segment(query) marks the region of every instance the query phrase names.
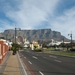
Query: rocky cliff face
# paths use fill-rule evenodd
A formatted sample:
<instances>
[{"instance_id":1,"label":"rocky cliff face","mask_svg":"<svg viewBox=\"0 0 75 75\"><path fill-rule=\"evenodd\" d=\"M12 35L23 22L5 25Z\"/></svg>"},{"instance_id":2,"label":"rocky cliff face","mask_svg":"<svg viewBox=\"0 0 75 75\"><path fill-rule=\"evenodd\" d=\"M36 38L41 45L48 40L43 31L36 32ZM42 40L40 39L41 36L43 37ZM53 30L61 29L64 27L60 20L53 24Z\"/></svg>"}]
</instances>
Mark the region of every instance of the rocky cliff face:
<instances>
[{"instance_id":1,"label":"rocky cliff face","mask_svg":"<svg viewBox=\"0 0 75 75\"><path fill-rule=\"evenodd\" d=\"M68 40L66 37L62 36L60 32L54 31L53 31L50 29L40 29L38 30L17 30L16 33L17 37L20 36L27 39L31 41L34 40L39 41L37 40L49 41L51 39L60 40L58 41L63 40L63 37L65 41L69 41ZM14 39L15 34L15 30L9 29L11 30L5 30L3 33L4 37L11 40Z\"/></svg>"}]
</instances>

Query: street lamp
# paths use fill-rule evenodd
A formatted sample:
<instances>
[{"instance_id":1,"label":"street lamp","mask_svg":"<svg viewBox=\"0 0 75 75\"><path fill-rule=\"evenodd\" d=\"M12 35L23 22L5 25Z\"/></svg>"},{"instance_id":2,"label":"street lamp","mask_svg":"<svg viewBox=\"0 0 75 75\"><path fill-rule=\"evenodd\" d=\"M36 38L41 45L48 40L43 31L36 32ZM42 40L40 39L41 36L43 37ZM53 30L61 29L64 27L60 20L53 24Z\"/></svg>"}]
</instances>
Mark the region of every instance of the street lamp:
<instances>
[{"instance_id":1,"label":"street lamp","mask_svg":"<svg viewBox=\"0 0 75 75\"><path fill-rule=\"evenodd\" d=\"M15 45L16 43L16 27L15 29Z\"/></svg>"},{"instance_id":2,"label":"street lamp","mask_svg":"<svg viewBox=\"0 0 75 75\"><path fill-rule=\"evenodd\" d=\"M72 33L67 35L71 37L71 49L72 47Z\"/></svg>"},{"instance_id":3,"label":"street lamp","mask_svg":"<svg viewBox=\"0 0 75 75\"><path fill-rule=\"evenodd\" d=\"M64 49L64 37L63 39L63 51Z\"/></svg>"},{"instance_id":4,"label":"street lamp","mask_svg":"<svg viewBox=\"0 0 75 75\"><path fill-rule=\"evenodd\" d=\"M8 38L10 35L9 31L5 36L6 43L8 39L10 41L12 39Z\"/></svg>"},{"instance_id":5,"label":"street lamp","mask_svg":"<svg viewBox=\"0 0 75 75\"><path fill-rule=\"evenodd\" d=\"M17 30L22 30L19 28L15 28L15 45L16 43L16 42Z\"/></svg>"},{"instance_id":6,"label":"street lamp","mask_svg":"<svg viewBox=\"0 0 75 75\"><path fill-rule=\"evenodd\" d=\"M17 45L16 41L17 29L22 30L20 28L16 28L15 26L15 49L13 51L13 55L17 54L16 53L16 43Z\"/></svg>"}]
</instances>

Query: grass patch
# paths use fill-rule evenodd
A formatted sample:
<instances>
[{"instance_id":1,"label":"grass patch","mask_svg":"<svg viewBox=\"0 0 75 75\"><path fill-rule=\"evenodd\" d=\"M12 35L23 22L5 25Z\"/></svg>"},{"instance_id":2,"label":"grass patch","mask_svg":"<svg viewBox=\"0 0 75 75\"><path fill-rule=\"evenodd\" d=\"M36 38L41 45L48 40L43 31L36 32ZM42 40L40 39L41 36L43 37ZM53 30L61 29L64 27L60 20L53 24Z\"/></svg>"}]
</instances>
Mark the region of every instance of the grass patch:
<instances>
[{"instance_id":1,"label":"grass patch","mask_svg":"<svg viewBox=\"0 0 75 75\"><path fill-rule=\"evenodd\" d=\"M43 48L42 50L48 51L55 50L55 48Z\"/></svg>"},{"instance_id":2,"label":"grass patch","mask_svg":"<svg viewBox=\"0 0 75 75\"><path fill-rule=\"evenodd\" d=\"M42 49L34 49L35 52L42 52Z\"/></svg>"},{"instance_id":3,"label":"grass patch","mask_svg":"<svg viewBox=\"0 0 75 75\"><path fill-rule=\"evenodd\" d=\"M55 54L65 56L75 56L75 53L71 52L72 53L66 52L48 52L51 54Z\"/></svg>"}]
</instances>

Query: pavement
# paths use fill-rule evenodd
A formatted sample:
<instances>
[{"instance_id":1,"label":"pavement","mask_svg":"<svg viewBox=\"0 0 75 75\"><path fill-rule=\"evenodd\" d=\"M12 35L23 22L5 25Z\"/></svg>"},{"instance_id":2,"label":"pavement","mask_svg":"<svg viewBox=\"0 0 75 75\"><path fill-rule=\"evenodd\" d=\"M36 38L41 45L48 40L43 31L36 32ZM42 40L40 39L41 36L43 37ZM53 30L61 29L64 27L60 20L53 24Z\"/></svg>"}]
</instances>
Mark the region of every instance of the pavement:
<instances>
[{"instance_id":1,"label":"pavement","mask_svg":"<svg viewBox=\"0 0 75 75\"><path fill-rule=\"evenodd\" d=\"M0 65L0 75L21 75L21 72L18 59L17 54L13 55L12 52L13 51L8 51L8 53L4 59L3 63L1 64Z\"/></svg>"}]
</instances>

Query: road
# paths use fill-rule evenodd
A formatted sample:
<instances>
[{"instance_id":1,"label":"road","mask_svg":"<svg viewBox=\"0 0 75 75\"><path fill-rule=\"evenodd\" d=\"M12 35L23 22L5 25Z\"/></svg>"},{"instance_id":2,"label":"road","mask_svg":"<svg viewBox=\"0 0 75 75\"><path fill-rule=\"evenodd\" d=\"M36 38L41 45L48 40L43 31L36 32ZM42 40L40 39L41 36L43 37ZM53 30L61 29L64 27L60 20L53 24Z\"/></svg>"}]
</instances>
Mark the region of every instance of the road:
<instances>
[{"instance_id":1,"label":"road","mask_svg":"<svg viewBox=\"0 0 75 75\"><path fill-rule=\"evenodd\" d=\"M56 55L48 54L40 52L36 52L29 50L25 50L27 51L21 51L21 53L20 53L22 56L25 64L31 72L32 75L75 75L75 58L67 57Z\"/></svg>"}]
</instances>

